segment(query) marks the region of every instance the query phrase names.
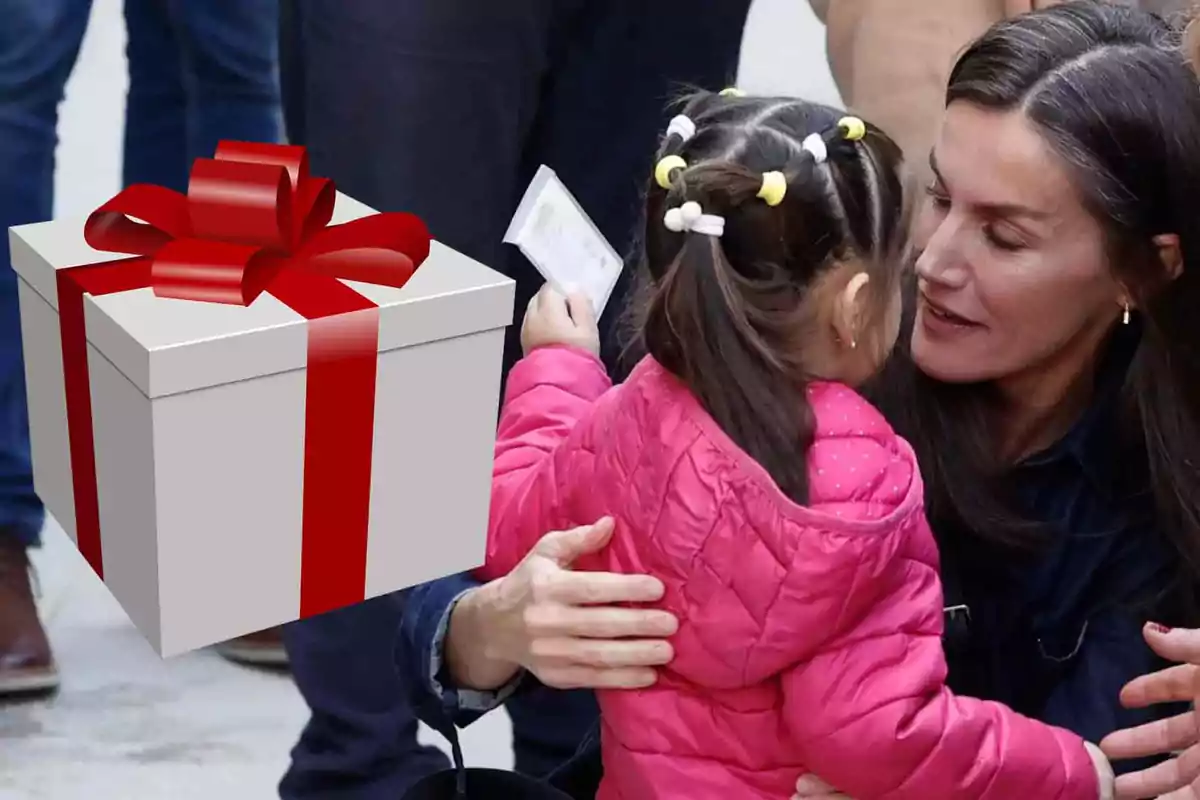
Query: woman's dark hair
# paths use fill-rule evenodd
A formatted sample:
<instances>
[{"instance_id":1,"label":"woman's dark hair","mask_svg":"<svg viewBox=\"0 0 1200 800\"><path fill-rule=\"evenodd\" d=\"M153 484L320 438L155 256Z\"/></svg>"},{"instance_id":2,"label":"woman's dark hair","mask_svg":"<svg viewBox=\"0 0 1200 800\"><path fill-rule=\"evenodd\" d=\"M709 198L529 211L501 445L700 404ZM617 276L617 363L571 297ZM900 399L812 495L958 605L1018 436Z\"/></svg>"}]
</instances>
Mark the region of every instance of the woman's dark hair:
<instances>
[{"instance_id":1,"label":"woman's dark hair","mask_svg":"<svg viewBox=\"0 0 1200 800\"><path fill-rule=\"evenodd\" d=\"M806 452L813 435L812 415L805 398L807 375L800 343L816 322L804 297L816 278L833 265L854 258L870 274L867 325L880 323L894 292L907 238L906 204L898 146L869 124L862 140L850 141L838 124L841 114L833 108L792 99L730 96L701 92L684 100L682 112L696 128L693 136L668 133L657 157L679 156L686 166L670 171L667 189L650 180L643 236L642 303L635 310L641 346L666 369L679 378L732 440L767 470L783 492L799 503L807 502ZM704 213L725 218L722 237L669 229L663 222L668 211L690 201L699 203ZM781 203L773 207L758 196L766 172L781 171L788 185ZM802 142L816 133L829 154L819 164Z\"/></svg>"},{"instance_id":2,"label":"woman's dark hair","mask_svg":"<svg viewBox=\"0 0 1200 800\"><path fill-rule=\"evenodd\" d=\"M994 26L964 52L950 74L945 104L966 103L1001 112L1023 113L1071 170L1075 190L1105 231L1107 254L1113 272L1134 297L1141 337L1125 380L1114 437L1130 460L1122 469L1146 472L1154 492L1157 526L1171 538L1194 575L1200 574L1200 89L1184 49L1181 29L1152 14L1104 2L1083 0L1020 16ZM1030 544L1046 534L1023 519L1005 496L1003 482L1010 465L998 461L987 386L943 384L919 374L901 347L879 384L881 405L917 450L926 481L930 512L937 528L947 522L996 544ZM1183 273L1172 281L1152 241L1159 234L1178 234L1184 262Z\"/></svg>"}]
</instances>

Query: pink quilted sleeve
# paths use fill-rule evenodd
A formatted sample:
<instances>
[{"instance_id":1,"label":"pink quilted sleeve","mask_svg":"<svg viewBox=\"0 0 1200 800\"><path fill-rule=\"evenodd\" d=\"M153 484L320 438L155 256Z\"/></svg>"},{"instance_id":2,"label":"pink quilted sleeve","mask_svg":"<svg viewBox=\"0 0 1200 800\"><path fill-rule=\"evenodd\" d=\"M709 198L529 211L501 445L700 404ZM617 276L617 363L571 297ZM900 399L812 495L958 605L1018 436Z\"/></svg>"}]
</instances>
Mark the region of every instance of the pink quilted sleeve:
<instances>
[{"instance_id":1,"label":"pink quilted sleeve","mask_svg":"<svg viewBox=\"0 0 1200 800\"><path fill-rule=\"evenodd\" d=\"M822 779L858 800L1009 800L1097 800L1100 786L1083 741L1072 733L1028 719L999 704L953 695L946 686L947 669L942 647L943 599L932 542L922 517L920 524L910 521L895 536L813 531L826 555L840 551L849 558L828 560L823 578L841 585L835 613L825 615L829 636L802 659L784 670L782 681L787 722L804 759ZM788 618L804 618L804 607L786 608L788 599L810 608L828 598L814 598L806 588L815 585L810 566L801 565L791 571L781 594L785 606L771 609L771 617L780 621L772 635L778 638ZM929 536L929 543L913 549L904 543Z\"/></svg>"},{"instance_id":2,"label":"pink quilted sleeve","mask_svg":"<svg viewBox=\"0 0 1200 800\"><path fill-rule=\"evenodd\" d=\"M601 362L591 354L573 347L546 347L535 350L515 365L509 376L496 439L486 564L475 573L484 580L508 573L543 535L561 524L564 488L586 482L590 454L580 452L579 437L572 437L580 422L588 417L596 401L613 386Z\"/></svg>"}]
</instances>

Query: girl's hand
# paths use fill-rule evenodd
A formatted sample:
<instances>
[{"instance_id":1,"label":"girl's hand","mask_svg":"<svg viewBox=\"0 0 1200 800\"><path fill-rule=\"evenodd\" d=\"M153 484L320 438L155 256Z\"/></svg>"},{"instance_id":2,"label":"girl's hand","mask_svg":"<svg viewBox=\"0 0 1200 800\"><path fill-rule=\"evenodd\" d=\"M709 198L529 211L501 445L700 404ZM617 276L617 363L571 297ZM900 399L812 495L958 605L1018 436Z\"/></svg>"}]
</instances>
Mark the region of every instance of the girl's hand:
<instances>
[{"instance_id":1,"label":"girl's hand","mask_svg":"<svg viewBox=\"0 0 1200 800\"><path fill-rule=\"evenodd\" d=\"M848 795L838 792L813 774L806 774L799 779L796 786L796 793L791 800L851 800Z\"/></svg>"},{"instance_id":2,"label":"girl's hand","mask_svg":"<svg viewBox=\"0 0 1200 800\"><path fill-rule=\"evenodd\" d=\"M1116 800L1142 800L1146 798L1168 798L1172 800L1200 800L1200 720L1195 707L1184 714L1111 734L1102 741L1101 748L1111 760L1175 753L1176 757L1148 769L1118 777L1116 783ZM1180 665L1138 678L1126 685L1121 694L1121 703L1130 708L1142 708L1164 703L1200 701L1200 630L1179 629L1167 630L1150 623L1144 630L1145 638L1153 650L1163 657Z\"/></svg>"},{"instance_id":3,"label":"girl's hand","mask_svg":"<svg viewBox=\"0 0 1200 800\"><path fill-rule=\"evenodd\" d=\"M574 293L565 298L546 283L528 305L521 332L521 341L525 356L538 347L557 345L577 347L598 356L600 348L599 335L595 314L590 301L586 296Z\"/></svg>"},{"instance_id":4,"label":"girl's hand","mask_svg":"<svg viewBox=\"0 0 1200 800\"><path fill-rule=\"evenodd\" d=\"M1113 767L1106 756L1099 747L1090 742L1084 742L1087 752L1093 763L1099 786L1099 793L1098 800L1115 800L1115 777Z\"/></svg>"}]
</instances>

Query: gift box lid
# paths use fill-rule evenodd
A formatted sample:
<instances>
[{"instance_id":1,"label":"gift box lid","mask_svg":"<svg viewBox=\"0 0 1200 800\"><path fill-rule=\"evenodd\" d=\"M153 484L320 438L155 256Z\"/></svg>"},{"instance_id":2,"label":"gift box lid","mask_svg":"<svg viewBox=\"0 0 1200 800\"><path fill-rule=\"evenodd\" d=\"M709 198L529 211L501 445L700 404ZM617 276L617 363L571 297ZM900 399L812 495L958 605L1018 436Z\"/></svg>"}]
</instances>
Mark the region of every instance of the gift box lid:
<instances>
[{"instance_id":1,"label":"gift box lid","mask_svg":"<svg viewBox=\"0 0 1200 800\"><path fill-rule=\"evenodd\" d=\"M247 307L158 297L148 288L86 298L85 317L88 340L148 397L153 398L304 368L307 362L307 320L265 291ZM505 327L513 322L514 281L435 240L428 257L402 289L344 280L348 285L379 306L379 352ZM126 256L94 250L84 240L84 221L79 218L20 226L9 229L13 268L27 284L58 311L56 269L121 259ZM332 223L345 222L375 213L370 207L338 193Z\"/></svg>"}]
</instances>

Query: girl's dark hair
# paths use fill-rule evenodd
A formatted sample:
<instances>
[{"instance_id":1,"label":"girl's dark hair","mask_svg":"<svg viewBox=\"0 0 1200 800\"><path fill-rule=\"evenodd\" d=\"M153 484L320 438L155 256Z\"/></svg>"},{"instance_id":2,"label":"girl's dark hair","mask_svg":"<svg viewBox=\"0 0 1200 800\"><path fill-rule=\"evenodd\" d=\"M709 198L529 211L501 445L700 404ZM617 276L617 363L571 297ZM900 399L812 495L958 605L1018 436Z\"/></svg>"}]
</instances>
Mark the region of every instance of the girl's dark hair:
<instances>
[{"instance_id":1,"label":"girl's dark hair","mask_svg":"<svg viewBox=\"0 0 1200 800\"><path fill-rule=\"evenodd\" d=\"M1104 2L1083 0L1016 17L993 27L962 53L950 76L945 104L962 102L997 111L1017 111L1026 116L1067 165L1081 200L1103 227L1111 269L1136 300L1136 326L1142 330L1117 406L1114 441L1127 460L1117 471L1136 472L1153 486L1156 524L1174 543L1194 575L1200 572L1200 93L1177 27L1154 14ZM1004 495L1004 476L1011 466L998 461L987 385L945 385L922 375L901 347L879 383L881 405L919 453L935 528L947 522L995 544L1030 544L1048 533L1027 522ZM1178 234L1185 263L1181 276L1171 281L1152 241L1157 234Z\"/></svg>"},{"instance_id":2,"label":"girl's dark hair","mask_svg":"<svg viewBox=\"0 0 1200 800\"><path fill-rule=\"evenodd\" d=\"M908 232L899 147L869 124L862 140L850 141L837 123L843 114L826 106L789 99L731 96L702 92L685 99L681 113L694 123L696 133L688 138L672 133L665 138L657 157L680 156L687 166L670 171L667 190L651 179L647 196L640 292L643 302L634 308L641 347L684 383L732 440L766 469L784 493L800 504L807 502L806 452L813 435L812 415L804 394L808 376L800 343L816 323L804 296L817 277L834 264L855 258L870 275L867 326L880 323L894 292ZM666 212L689 201L698 202L704 213L726 219L722 237L671 230L664 224ZM769 171L782 171L788 184L782 203L773 207L757 196ZM829 154L821 165L801 145L811 134L819 134Z\"/></svg>"}]
</instances>

